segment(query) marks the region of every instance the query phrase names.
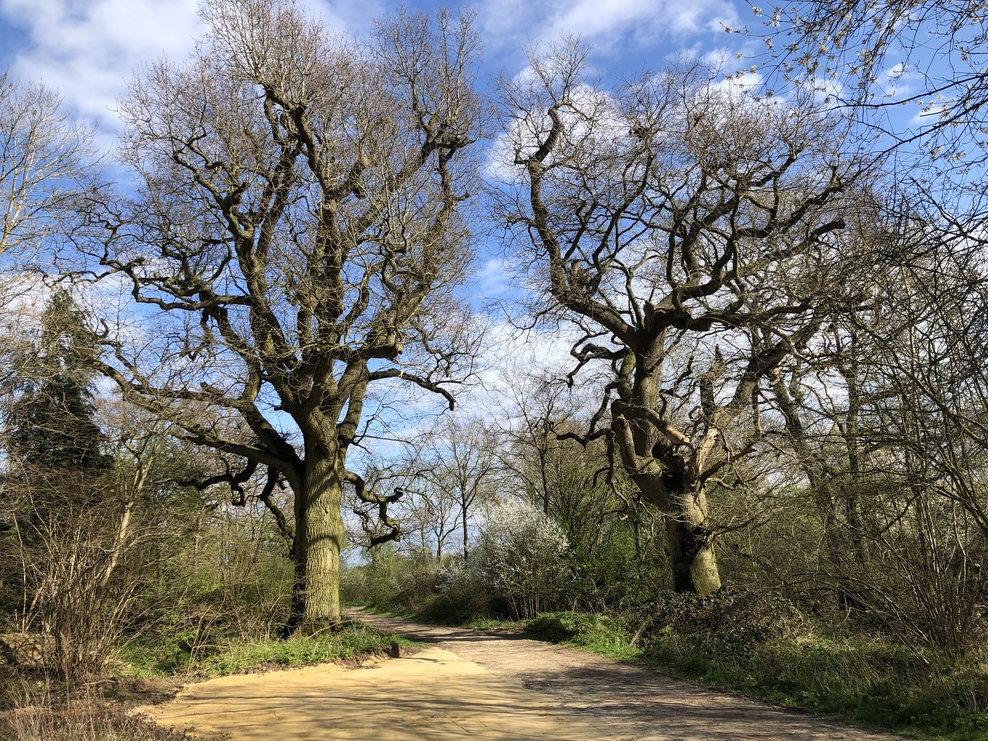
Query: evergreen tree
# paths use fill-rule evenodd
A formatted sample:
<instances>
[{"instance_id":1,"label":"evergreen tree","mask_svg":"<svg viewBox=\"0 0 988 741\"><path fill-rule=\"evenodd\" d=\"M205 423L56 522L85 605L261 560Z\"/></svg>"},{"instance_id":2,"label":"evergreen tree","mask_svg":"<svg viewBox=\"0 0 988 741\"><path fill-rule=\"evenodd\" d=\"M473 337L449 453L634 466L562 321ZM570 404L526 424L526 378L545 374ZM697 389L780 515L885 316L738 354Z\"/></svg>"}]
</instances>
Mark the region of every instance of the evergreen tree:
<instances>
[{"instance_id":1,"label":"evergreen tree","mask_svg":"<svg viewBox=\"0 0 988 741\"><path fill-rule=\"evenodd\" d=\"M105 437L94 419L95 410L90 389L94 374L89 362L98 350L91 333L85 325L84 314L78 308L67 290L57 289L41 317L40 346L36 348L37 355L32 364L36 371L27 379L22 379L22 391L9 408L10 431L7 442L8 452L25 464L52 469L69 469L91 472L106 470L111 464L111 457L100 452Z\"/></svg>"}]
</instances>

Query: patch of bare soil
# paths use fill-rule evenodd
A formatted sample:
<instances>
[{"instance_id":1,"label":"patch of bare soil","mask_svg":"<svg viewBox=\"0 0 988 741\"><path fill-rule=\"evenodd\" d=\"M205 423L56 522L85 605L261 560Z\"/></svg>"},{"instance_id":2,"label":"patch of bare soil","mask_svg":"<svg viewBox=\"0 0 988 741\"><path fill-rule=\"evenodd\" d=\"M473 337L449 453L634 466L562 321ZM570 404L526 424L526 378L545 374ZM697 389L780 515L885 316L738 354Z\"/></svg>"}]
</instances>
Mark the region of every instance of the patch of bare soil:
<instances>
[{"instance_id":1,"label":"patch of bare soil","mask_svg":"<svg viewBox=\"0 0 988 741\"><path fill-rule=\"evenodd\" d=\"M431 625L361 613L359 619L378 628L428 642L431 646L415 655L367 664L351 670L333 664L258 675L224 677L187 687L175 700L147 711L159 723L209 734L228 734L231 741L290 739L377 741L449 740L512 741L547 738L556 741L653 741L800 740L887 741L893 737L845 727L820 718L751 701L570 648L543 643L519 635Z\"/></svg>"}]
</instances>

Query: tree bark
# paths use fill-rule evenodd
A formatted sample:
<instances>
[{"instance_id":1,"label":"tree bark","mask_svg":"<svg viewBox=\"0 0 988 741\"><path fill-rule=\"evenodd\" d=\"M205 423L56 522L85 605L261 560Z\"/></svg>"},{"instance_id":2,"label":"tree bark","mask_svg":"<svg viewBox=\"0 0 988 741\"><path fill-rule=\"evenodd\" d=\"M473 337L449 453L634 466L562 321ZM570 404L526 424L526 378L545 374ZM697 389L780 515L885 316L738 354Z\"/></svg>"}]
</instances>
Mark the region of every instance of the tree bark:
<instances>
[{"instance_id":1,"label":"tree bark","mask_svg":"<svg viewBox=\"0 0 988 741\"><path fill-rule=\"evenodd\" d=\"M705 511L705 507L699 507L696 502L687 501L676 516L666 515L665 520L674 590L679 593L690 592L705 596L720 589L721 583L715 554Z\"/></svg>"},{"instance_id":2,"label":"tree bark","mask_svg":"<svg viewBox=\"0 0 988 741\"><path fill-rule=\"evenodd\" d=\"M631 475L649 501L660 509L667 534L668 551L674 591L681 593L691 592L704 596L720 590L721 584L713 543L713 533L709 523L706 498L703 486L689 488L684 471L672 471L659 473L643 472Z\"/></svg>"},{"instance_id":3,"label":"tree bark","mask_svg":"<svg viewBox=\"0 0 988 741\"><path fill-rule=\"evenodd\" d=\"M346 536L341 513L342 490L345 470L342 453L330 454L315 445L307 451L301 491L295 493L296 541L293 550L293 559L295 567L295 585L289 632L304 635L311 635L333 628L341 622L339 590L340 552Z\"/></svg>"}]
</instances>

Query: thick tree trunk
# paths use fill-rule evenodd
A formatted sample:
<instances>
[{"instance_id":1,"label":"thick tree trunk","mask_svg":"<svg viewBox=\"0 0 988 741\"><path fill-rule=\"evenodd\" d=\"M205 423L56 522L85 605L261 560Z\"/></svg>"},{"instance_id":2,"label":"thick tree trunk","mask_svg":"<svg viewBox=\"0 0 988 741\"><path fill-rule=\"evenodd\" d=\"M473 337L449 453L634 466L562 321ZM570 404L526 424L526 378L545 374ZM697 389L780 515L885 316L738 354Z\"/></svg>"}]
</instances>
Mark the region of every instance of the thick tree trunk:
<instances>
[{"instance_id":1,"label":"thick tree trunk","mask_svg":"<svg viewBox=\"0 0 988 741\"><path fill-rule=\"evenodd\" d=\"M687 462L669 448L665 449L665 459L657 459L650 454L657 449L653 432L639 419L632 425L620 418L620 406L615 412L614 424L620 430L627 429L630 434L619 435L618 443L626 470L648 500L661 511L666 529L674 591L696 593L704 596L719 590L721 583L713 546L712 533L708 519L706 497L703 483L688 470L696 461ZM636 428L632 434L629 426Z\"/></svg>"},{"instance_id":2,"label":"thick tree trunk","mask_svg":"<svg viewBox=\"0 0 988 741\"><path fill-rule=\"evenodd\" d=\"M713 546L713 535L708 518L705 484L702 475L710 457L717 446L719 433L713 429L699 439L691 442L682 434L672 430L660 414L647 411L657 409L659 365L653 358L658 354L653 348L651 363L627 363L622 369L623 374L634 371L634 385L627 389L625 397L634 403L616 402L612 405L612 424L625 468L647 499L661 511L666 529L673 588L677 592L697 593L704 596L720 589L721 583Z\"/></svg>"},{"instance_id":3,"label":"thick tree trunk","mask_svg":"<svg viewBox=\"0 0 988 741\"><path fill-rule=\"evenodd\" d=\"M665 520L674 590L679 593L696 593L702 596L713 593L720 589L721 583L715 554L708 527L705 513L693 506L684 506L675 515L666 515Z\"/></svg>"},{"instance_id":4,"label":"thick tree trunk","mask_svg":"<svg viewBox=\"0 0 988 741\"><path fill-rule=\"evenodd\" d=\"M702 490L697 494L683 491L683 486L676 487L679 491L671 490L669 476L657 480L653 477L639 475L634 478L648 499L658 506L662 513L666 531L673 587L677 593L696 593L703 596L720 590L721 584L707 513L706 500Z\"/></svg>"},{"instance_id":5,"label":"thick tree trunk","mask_svg":"<svg viewBox=\"0 0 988 741\"><path fill-rule=\"evenodd\" d=\"M302 491L295 492L296 539L293 555L295 578L289 632L310 635L332 628L341 622L339 586L340 553L345 540L345 532L341 512L342 489L344 468L342 456L330 456L314 447L307 451L304 476L300 479Z\"/></svg>"}]
</instances>

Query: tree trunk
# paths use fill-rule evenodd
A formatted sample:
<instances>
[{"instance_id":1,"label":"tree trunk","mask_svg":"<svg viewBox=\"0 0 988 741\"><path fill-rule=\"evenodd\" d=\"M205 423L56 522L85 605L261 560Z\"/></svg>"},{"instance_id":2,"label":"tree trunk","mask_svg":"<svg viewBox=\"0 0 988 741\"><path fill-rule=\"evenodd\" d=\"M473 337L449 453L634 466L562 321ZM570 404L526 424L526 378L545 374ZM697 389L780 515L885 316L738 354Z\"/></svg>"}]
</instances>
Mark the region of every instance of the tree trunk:
<instances>
[{"instance_id":1,"label":"tree trunk","mask_svg":"<svg viewBox=\"0 0 988 741\"><path fill-rule=\"evenodd\" d=\"M721 583L713 546L712 532L709 525L704 484L689 470L697 464L693 459L689 463L667 447L661 461L650 454L659 449L652 430L639 419L632 425L622 418L621 406L614 410L614 426L625 433L619 435L618 444L626 470L647 499L661 511L666 528L673 587L676 592L692 592L704 596L720 589Z\"/></svg>"},{"instance_id":2,"label":"tree trunk","mask_svg":"<svg viewBox=\"0 0 988 741\"><path fill-rule=\"evenodd\" d=\"M704 597L720 589L721 583L713 545L707 525L706 514L695 506L683 506L678 513L665 515L665 520L674 590L678 593L696 593Z\"/></svg>"},{"instance_id":3,"label":"tree trunk","mask_svg":"<svg viewBox=\"0 0 988 741\"><path fill-rule=\"evenodd\" d=\"M674 432L660 414L646 411L658 409L658 383L660 364L654 359L660 356L661 341L650 352L641 354L650 362L638 362L629 355L620 373L626 381L633 374L635 384L625 386L625 398L633 402L631 406L623 401L612 403L612 428L617 434L617 442L625 469L644 495L662 514L666 529L673 588L678 593L695 593L704 596L720 589L721 583L713 547L713 534L709 524L703 471L718 442L719 433L715 428L691 443L680 433Z\"/></svg>"},{"instance_id":4,"label":"tree trunk","mask_svg":"<svg viewBox=\"0 0 988 741\"><path fill-rule=\"evenodd\" d=\"M330 455L313 445L307 452L301 490L295 493L296 538L293 554L295 576L289 632L310 635L333 628L341 622L339 591L340 554L345 538L341 507L344 464L341 455Z\"/></svg>"},{"instance_id":5,"label":"tree trunk","mask_svg":"<svg viewBox=\"0 0 988 741\"><path fill-rule=\"evenodd\" d=\"M707 515L706 499L702 490L697 494L686 491L684 486L675 487L681 491L670 491L669 477L659 481L651 480L642 481L643 476L635 476L636 481L648 499L658 506L662 512L666 531L673 588L678 593L696 593L704 597L720 589L721 583Z\"/></svg>"}]
</instances>

